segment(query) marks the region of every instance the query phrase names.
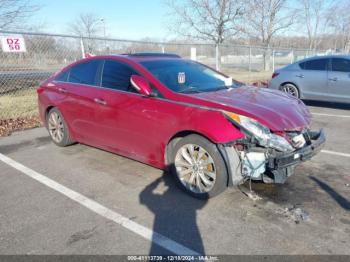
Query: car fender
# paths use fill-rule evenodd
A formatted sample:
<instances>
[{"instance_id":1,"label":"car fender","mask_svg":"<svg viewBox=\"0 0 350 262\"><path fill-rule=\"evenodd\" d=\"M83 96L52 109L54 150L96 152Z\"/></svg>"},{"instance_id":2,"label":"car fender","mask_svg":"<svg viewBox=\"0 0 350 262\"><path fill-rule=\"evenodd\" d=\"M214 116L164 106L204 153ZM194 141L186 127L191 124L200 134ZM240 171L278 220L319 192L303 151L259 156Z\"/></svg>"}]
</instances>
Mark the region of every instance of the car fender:
<instances>
[{"instance_id":1,"label":"car fender","mask_svg":"<svg viewBox=\"0 0 350 262\"><path fill-rule=\"evenodd\" d=\"M191 120L190 123L187 123L188 127L187 130L192 130L198 133L202 134L215 144L225 144L244 137L245 135L229 121L223 113L224 112L213 110L193 110L190 115Z\"/></svg>"},{"instance_id":2,"label":"car fender","mask_svg":"<svg viewBox=\"0 0 350 262\"><path fill-rule=\"evenodd\" d=\"M190 134L197 134L202 136L206 138L215 144L228 144L238 139L244 138L246 136L228 120L222 112L218 110L214 110L198 108L190 108L186 115L181 118L181 122L176 123L177 128L173 129L172 133L167 139L167 143L164 143L163 152L166 160L166 153L168 145L175 139L183 137Z\"/></svg>"},{"instance_id":3,"label":"car fender","mask_svg":"<svg viewBox=\"0 0 350 262\"><path fill-rule=\"evenodd\" d=\"M242 176L236 172L231 171L240 164L239 160L233 158L238 156L228 154L227 152L232 153L229 149L232 149L231 142L245 137L245 135L226 118L222 112L213 110L194 110L188 115L191 119L190 125L183 123L184 129L178 131L170 138L164 151L164 167L167 167L170 160L168 158L169 152L182 137L192 134L197 134L206 138L218 146L218 150L224 159L228 173L228 178L227 185L240 184L243 180Z\"/></svg>"}]
</instances>

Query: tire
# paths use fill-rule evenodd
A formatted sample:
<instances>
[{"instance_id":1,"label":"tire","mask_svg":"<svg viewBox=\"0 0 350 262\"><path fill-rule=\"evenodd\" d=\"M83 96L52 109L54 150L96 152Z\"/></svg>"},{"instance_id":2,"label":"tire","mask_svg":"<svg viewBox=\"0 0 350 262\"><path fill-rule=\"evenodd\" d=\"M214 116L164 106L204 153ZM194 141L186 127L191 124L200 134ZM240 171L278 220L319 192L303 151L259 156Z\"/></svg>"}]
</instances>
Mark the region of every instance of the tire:
<instances>
[{"instance_id":1,"label":"tire","mask_svg":"<svg viewBox=\"0 0 350 262\"><path fill-rule=\"evenodd\" d=\"M187 193L196 198L203 199L207 199L215 196L224 191L227 187L228 176L226 166L223 158L216 145L203 137L195 134L191 134L175 141L174 143L170 143L168 153L168 169L176 181L179 187Z\"/></svg>"},{"instance_id":2,"label":"tire","mask_svg":"<svg viewBox=\"0 0 350 262\"><path fill-rule=\"evenodd\" d=\"M46 126L49 132L51 138L54 143L59 146L62 147L68 146L74 143L75 142L71 139L67 125L62 115L58 109L56 108L52 108L47 115L46 122Z\"/></svg>"},{"instance_id":3,"label":"tire","mask_svg":"<svg viewBox=\"0 0 350 262\"><path fill-rule=\"evenodd\" d=\"M280 90L293 96L297 98L300 98L300 94L299 90L294 84L288 83L283 85L282 85L280 89Z\"/></svg>"}]
</instances>

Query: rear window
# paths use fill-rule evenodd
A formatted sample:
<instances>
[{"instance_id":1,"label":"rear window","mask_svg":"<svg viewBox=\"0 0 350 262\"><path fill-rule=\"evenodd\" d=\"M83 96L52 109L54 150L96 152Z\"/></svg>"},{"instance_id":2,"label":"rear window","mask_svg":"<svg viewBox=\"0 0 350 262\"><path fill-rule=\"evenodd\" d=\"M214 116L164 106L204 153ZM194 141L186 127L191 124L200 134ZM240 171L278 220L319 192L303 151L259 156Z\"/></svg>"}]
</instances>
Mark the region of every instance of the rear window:
<instances>
[{"instance_id":1,"label":"rear window","mask_svg":"<svg viewBox=\"0 0 350 262\"><path fill-rule=\"evenodd\" d=\"M327 70L328 64L329 59L325 58L323 59L318 59L310 60L303 62L299 64L300 68L306 70L314 70L323 71Z\"/></svg>"},{"instance_id":2,"label":"rear window","mask_svg":"<svg viewBox=\"0 0 350 262\"><path fill-rule=\"evenodd\" d=\"M341 58L333 58L332 61L332 71L345 72L350 72L350 60Z\"/></svg>"},{"instance_id":3,"label":"rear window","mask_svg":"<svg viewBox=\"0 0 350 262\"><path fill-rule=\"evenodd\" d=\"M100 62L99 60L92 60L94 61L85 62L77 65L71 68L69 76L69 82L74 83L92 85L99 85L99 84L97 80L97 72Z\"/></svg>"},{"instance_id":4,"label":"rear window","mask_svg":"<svg viewBox=\"0 0 350 262\"><path fill-rule=\"evenodd\" d=\"M66 70L66 71L58 75L55 79L57 81L63 82L67 82L68 81L69 71L70 70Z\"/></svg>"}]
</instances>

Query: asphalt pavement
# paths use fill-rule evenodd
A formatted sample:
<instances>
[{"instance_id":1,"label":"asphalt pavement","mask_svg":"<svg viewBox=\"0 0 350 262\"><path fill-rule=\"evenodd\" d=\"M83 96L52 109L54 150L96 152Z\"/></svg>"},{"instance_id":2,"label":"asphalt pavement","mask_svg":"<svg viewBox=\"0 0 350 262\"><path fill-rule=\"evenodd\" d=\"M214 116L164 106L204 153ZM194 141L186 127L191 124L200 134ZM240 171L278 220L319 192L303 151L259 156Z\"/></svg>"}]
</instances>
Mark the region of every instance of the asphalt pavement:
<instances>
[{"instance_id":1,"label":"asphalt pavement","mask_svg":"<svg viewBox=\"0 0 350 262\"><path fill-rule=\"evenodd\" d=\"M253 183L253 190L263 199L255 201L249 198L236 187L230 188L220 195L207 201L197 200L179 190L170 176L162 171L135 161L91 147L79 144L64 148L53 145L44 127L15 133L0 140L0 195L0 254L141 254L167 254L192 252L200 254L265 254L350 254L350 143L349 138L350 110L347 106L319 103L307 103L314 114L313 128L324 128L327 135L327 143L323 152L298 167L295 174L283 185L272 185Z\"/></svg>"}]
</instances>

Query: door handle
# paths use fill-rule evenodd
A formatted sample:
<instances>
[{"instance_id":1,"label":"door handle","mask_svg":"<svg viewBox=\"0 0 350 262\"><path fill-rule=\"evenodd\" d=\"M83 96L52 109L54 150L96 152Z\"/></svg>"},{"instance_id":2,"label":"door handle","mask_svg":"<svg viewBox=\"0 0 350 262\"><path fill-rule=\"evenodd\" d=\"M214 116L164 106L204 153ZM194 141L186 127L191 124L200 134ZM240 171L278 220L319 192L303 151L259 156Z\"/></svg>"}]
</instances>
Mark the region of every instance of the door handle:
<instances>
[{"instance_id":1,"label":"door handle","mask_svg":"<svg viewBox=\"0 0 350 262\"><path fill-rule=\"evenodd\" d=\"M334 81L335 82L339 79L336 77L332 78L329 78L329 81Z\"/></svg>"},{"instance_id":2,"label":"door handle","mask_svg":"<svg viewBox=\"0 0 350 262\"><path fill-rule=\"evenodd\" d=\"M298 74L300 75L295 75L297 76L295 77L304 78L304 75L302 74Z\"/></svg>"},{"instance_id":3,"label":"door handle","mask_svg":"<svg viewBox=\"0 0 350 262\"><path fill-rule=\"evenodd\" d=\"M107 102L98 98L96 98L95 97L94 102L101 105L107 105Z\"/></svg>"},{"instance_id":4,"label":"door handle","mask_svg":"<svg viewBox=\"0 0 350 262\"><path fill-rule=\"evenodd\" d=\"M67 90L63 88L59 88L58 91L61 93L67 93Z\"/></svg>"}]
</instances>

